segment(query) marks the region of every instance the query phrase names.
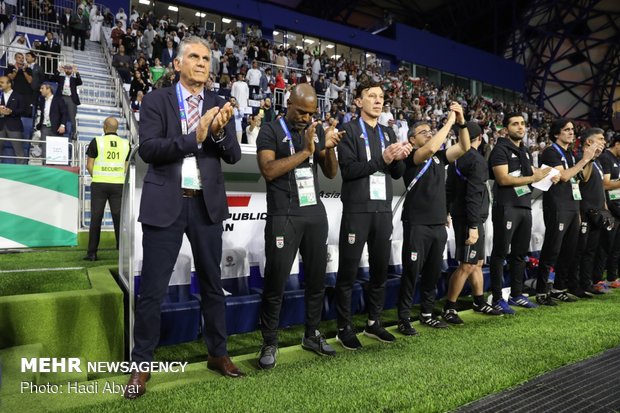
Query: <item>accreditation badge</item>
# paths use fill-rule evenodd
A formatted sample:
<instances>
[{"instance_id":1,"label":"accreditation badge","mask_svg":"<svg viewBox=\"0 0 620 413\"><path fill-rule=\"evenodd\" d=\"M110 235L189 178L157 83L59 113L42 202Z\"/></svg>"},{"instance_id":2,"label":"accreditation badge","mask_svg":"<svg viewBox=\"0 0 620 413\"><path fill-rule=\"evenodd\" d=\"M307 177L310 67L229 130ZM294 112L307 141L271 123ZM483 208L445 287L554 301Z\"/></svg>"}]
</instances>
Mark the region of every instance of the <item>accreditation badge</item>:
<instances>
[{"instance_id":1,"label":"accreditation badge","mask_svg":"<svg viewBox=\"0 0 620 413\"><path fill-rule=\"evenodd\" d=\"M525 195L531 193L531 189L530 189L529 185L521 185L523 186L518 186L514 187L514 190L518 198ZM514 177L521 177L522 175L520 170L516 170L508 174Z\"/></svg>"},{"instance_id":2,"label":"accreditation badge","mask_svg":"<svg viewBox=\"0 0 620 413\"><path fill-rule=\"evenodd\" d=\"M182 180L181 187L184 189L201 190L201 184L200 175L197 163L197 159L193 156L184 158L182 168Z\"/></svg>"},{"instance_id":3,"label":"accreditation badge","mask_svg":"<svg viewBox=\"0 0 620 413\"><path fill-rule=\"evenodd\" d=\"M386 200L386 177L384 173L380 172L376 172L370 176L370 200Z\"/></svg>"},{"instance_id":4,"label":"accreditation badge","mask_svg":"<svg viewBox=\"0 0 620 413\"><path fill-rule=\"evenodd\" d=\"M314 177L312 169L309 167L304 167L295 169L295 176L296 184L298 192L299 204L300 207L315 205L317 204L316 193L314 185Z\"/></svg>"},{"instance_id":5,"label":"accreditation badge","mask_svg":"<svg viewBox=\"0 0 620 413\"><path fill-rule=\"evenodd\" d=\"M582 197L578 182L573 178L571 178L571 184L572 196L574 200L578 201L582 200Z\"/></svg>"},{"instance_id":6,"label":"accreditation badge","mask_svg":"<svg viewBox=\"0 0 620 413\"><path fill-rule=\"evenodd\" d=\"M609 199L613 201L620 200L620 189L616 189L608 191L609 197ZM617 182L618 180L617 178L616 180L612 180L613 182Z\"/></svg>"}]
</instances>

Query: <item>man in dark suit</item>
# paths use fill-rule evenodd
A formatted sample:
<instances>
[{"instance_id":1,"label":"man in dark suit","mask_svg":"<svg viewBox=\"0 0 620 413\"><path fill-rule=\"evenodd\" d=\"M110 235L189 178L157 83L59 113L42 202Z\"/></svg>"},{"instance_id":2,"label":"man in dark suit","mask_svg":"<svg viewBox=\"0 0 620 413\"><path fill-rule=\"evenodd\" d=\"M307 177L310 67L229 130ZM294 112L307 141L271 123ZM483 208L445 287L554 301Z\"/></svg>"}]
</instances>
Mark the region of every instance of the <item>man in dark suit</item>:
<instances>
[{"instance_id":1,"label":"man in dark suit","mask_svg":"<svg viewBox=\"0 0 620 413\"><path fill-rule=\"evenodd\" d=\"M71 132L70 137L75 140L77 136L76 133L76 121L77 107L81 104L77 90L77 86L82 85L82 81L76 66L64 65L62 68L65 74L59 73L51 80L57 83L56 96L61 96L67 108L68 119L71 123Z\"/></svg>"},{"instance_id":2,"label":"man in dark suit","mask_svg":"<svg viewBox=\"0 0 620 413\"><path fill-rule=\"evenodd\" d=\"M45 143L47 136L63 136L66 131L66 125L68 117L66 106L62 98L58 96L54 96L50 83L43 83L40 88L41 97L37 103L35 125L35 129L40 131L40 140ZM44 143L41 157L45 158L46 150L46 146Z\"/></svg>"},{"instance_id":3,"label":"man in dark suit","mask_svg":"<svg viewBox=\"0 0 620 413\"><path fill-rule=\"evenodd\" d=\"M170 63L172 63L176 56L176 51L175 53L174 45L172 40L167 40L165 49L163 49L162 54L161 62L162 66L167 67L168 67Z\"/></svg>"},{"instance_id":4,"label":"man in dark suit","mask_svg":"<svg viewBox=\"0 0 620 413\"><path fill-rule=\"evenodd\" d=\"M64 13L60 15L59 22L62 30L63 40L63 45L70 47L72 40L71 17L71 9L66 8Z\"/></svg>"},{"instance_id":5,"label":"man in dark suit","mask_svg":"<svg viewBox=\"0 0 620 413\"><path fill-rule=\"evenodd\" d=\"M58 64L58 55L61 51L61 47L54 37L51 31L46 32L46 37L45 41L41 45L41 50L47 53L42 53L43 60L43 64L45 72L51 75L55 74L57 70Z\"/></svg>"},{"instance_id":6,"label":"man in dark suit","mask_svg":"<svg viewBox=\"0 0 620 413\"><path fill-rule=\"evenodd\" d=\"M143 238L143 263L139 296L136 306L132 361L138 365L152 361L154 351L159 339L161 306L184 235L189 239L199 280L205 326L204 337L209 353L207 367L229 377L239 377L244 375L230 360L226 347L225 299L222 288L220 266L222 250L222 223L229 215L220 161L235 164L241 157L241 150L236 138L231 106L205 87L209 78L211 52L205 39L192 36L181 41L174 64L175 70L180 72L180 81L173 86L155 90L145 96L142 106L139 133L140 139L139 154L149 166L143 185L139 220L142 224ZM150 373L134 372L130 378L124 398L134 399L144 394Z\"/></svg>"},{"instance_id":7,"label":"man in dark suit","mask_svg":"<svg viewBox=\"0 0 620 413\"><path fill-rule=\"evenodd\" d=\"M1 94L0 101L0 156L4 145L3 139L22 139L23 127L21 120L21 116L25 109L25 102L19 94L12 90L12 82L10 78L6 76L0 76L0 83ZM12 141L11 142L16 158L16 163L21 164L26 164L26 159L19 159L24 157L23 145L22 142ZM4 159L0 159L4 162Z\"/></svg>"},{"instance_id":8,"label":"man in dark suit","mask_svg":"<svg viewBox=\"0 0 620 413\"><path fill-rule=\"evenodd\" d=\"M90 29L90 24L88 16L83 11L82 7L78 7L77 12L71 16L70 25L72 32L74 36L74 42L73 46L75 50L78 50L78 40L79 42L80 50L84 51L85 47L86 32Z\"/></svg>"}]
</instances>

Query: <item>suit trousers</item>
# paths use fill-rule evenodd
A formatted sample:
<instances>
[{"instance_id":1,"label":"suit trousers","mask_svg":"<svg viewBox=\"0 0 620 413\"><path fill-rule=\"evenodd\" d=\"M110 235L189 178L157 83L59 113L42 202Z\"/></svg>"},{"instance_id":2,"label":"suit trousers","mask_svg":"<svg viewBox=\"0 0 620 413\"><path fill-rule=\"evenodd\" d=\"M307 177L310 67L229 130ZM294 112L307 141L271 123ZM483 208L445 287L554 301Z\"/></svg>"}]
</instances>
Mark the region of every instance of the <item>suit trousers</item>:
<instances>
[{"instance_id":1,"label":"suit trousers","mask_svg":"<svg viewBox=\"0 0 620 413\"><path fill-rule=\"evenodd\" d=\"M100 238L101 226L106 203L109 202L111 212L112 216L117 250L119 243L119 230L123 184L117 184L93 182L91 185L91 217L89 231L88 254L96 254L98 247Z\"/></svg>"},{"instance_id":2,"label":"suit trousers","mask_svg":"<svg viewBox=\"0 0 620 413\"><path fill-rule=\"evenodd\" d=\"M227 335L225 316L225 297L223 291L220 266L222 253L222 238L223 228L221 222L213 222L209 219L203 197L184 198L181 213L169 227L157 227L142 223L143 237L143 263L139 296L136 303L134 337L135 345L132 352L132 362L153 361L153 352L159 341L161 314L161 305L167 290L174 266L178 256L184 233L190 242L199 283L204 321L204 337L209 355L215 357L226 356Z\"/></svg>"},{"instance_id":3,"label":"suit trousers","mask_svg":"<svg viewBox=\"0 0 620 413\"><path fill-rule=\"evenodd\" d=\"M3 139L23 139L23 133L20 131L12 131L8 130L5 125L0 132L0 154L1 156L4 145ZM14 162L17 164L26 164L28 159L19 159L24 157L23 142L19 141L10 141L14 152L16 157ZM1 158L2 162L6 163L6 158Z\"/></svg>"},{"instance_id":4,"label":"suit trousers","mask_svg":"<svg viewBox=\"0 0 620 413\"><path fill-rule=\"evenodd\" d=\"M322 313L325 288L325 278L327 259L327 247L328 225L327 217L324 215L295 216L267 216L265 231L265 255L264 286L260 319L263 339L266 344L277 344L277 332L285 285L298 250L301 255L304 266L305 296L305 322L307 331L313 331L318 329Z\"/></svg>"},{"instance_id":5,"label":"suit trousers","mask_svg":"<svg viewBox=\"0 0 620 413\"><path fill-rule=\"evenodd\" d=\"M539 265L537 275L536 292L540 294L549 292L552 285L557 289L566 289L568 286L568 276L572 259L576 252L578 235L580 226L580 219L578 211L564 211L552 209L543 209L543 217L545 225L545 235L539 261ZM549 271L552 266L555 270L555 281L549 283Z\"/></svg>"},{"instance_id":6,"label":"suit trousers","mask_svg":"<svg viewBox=\"0 0 620 413\"><path fill-rule=\"evenodd\" d=\"M75 140L77 138L76 131L77 133L76 118L77 110L77 106L72 100L71 96L67 96L63 95L63 100L66 106L69 120L71 123L71 131L69 135L70 139Z\"/></svg>"},{"instance_id":7,"label":"suit trousers","mask_svg":"<svg viewBox=\"0 0 620 413\"><path fill-rule=\"evenodd\" d=\"M364 245L368 244L370 278L367 290L367 307L369 320L379 320L383 307L385 296L385 285L391 250L392 216L390 212L378 212L376 213L343 213L340 227L339 246L339 264L335 290L337 303L336 307L338 315L338 327L343 328L351 323L351 301L352 289L358 272L358 268Z\"/></svg>"},{"instance_id":8,"label":"suit trousers","mask_svg":"<svg viewBox=\"0 0 620 413\"><path fill-rule=\"evenodd\" d=\"M511 285L511 296L522 295L523 281L526 263L524 258L528 254L532 225L531 209L518 207L495 205L492 210L492 217L494 234L492 252L490 262L490 275L493 300L497 300L502 297L504 262L506 256L510 267Z\"/></svg>"},{"instance_id":9,"label":"suit trousers","mask_svg":"<svg viewBox=\"0 0 620 413\"><path fill-rule=\"evenodd\" d=\"M440 276L444 250L447 239L447 233L444 225L420 225L403 222L403 242L402 257L403 273L401 279L398 304L397 306L399 319L408 319L411 315L417 275L421 274L420 284L421 300L421 313L427 314L433 311L436 293L436 286Z\"/></svg>"}]
</instances>

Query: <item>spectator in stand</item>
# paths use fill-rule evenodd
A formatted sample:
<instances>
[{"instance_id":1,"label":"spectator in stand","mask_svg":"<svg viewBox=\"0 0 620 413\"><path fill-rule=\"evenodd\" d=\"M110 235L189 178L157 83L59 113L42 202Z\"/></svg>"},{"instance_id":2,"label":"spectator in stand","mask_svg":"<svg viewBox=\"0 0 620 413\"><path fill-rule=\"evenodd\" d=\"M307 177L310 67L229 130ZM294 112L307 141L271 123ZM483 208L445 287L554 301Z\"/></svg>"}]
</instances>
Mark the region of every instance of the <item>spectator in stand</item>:
<instances>
[{"instance_id":1,"label":"spectator in stand","mask_svg":"<svg viewBox=\"0 0 620 413\"><path fill-rule=\"evenodd\" d=\"M119 8L119 9L115 17L116 21L119 22L119 20L122 24L122 30L125 31L127 27L127 16L123 8Z\"/></svg>"},{"instance_id":2,"label":"spectator in stand","mask_svg":"<svg viewBox=\"0 0 620 413\"><path fill-rule=\"evenodd\" d=\"M0 87L1 91L0 104L0 150L4 145L3 139L23 139L23 125L21 121L21 117L26 109L26 103L19 93L15 92L12 88L12 80L7 76L0 76ZM17 164L26 164L26 159L18 159L24 157L24 150L21 142L11 141L11 144L15 153ZM5 162L5 159L0 159L0 162Z\"/></svg>"},{"instance_id":3,"label":"spectator in stand","mask_svg":"<svg viewBox=\"0 0 620 413\"><path fill-rule=\"evenodd\" d=\"M63 37L63 45L66 47L70 47L72 42L72 36L71 23L70 25L71 19L71 8L66 8L63 14L60 15L59 23L60 23L62 33Z\"/></svg>"},{"instance_id":4,"label":"spectator in stand","mask_svg":"<svg viewBox=\"0 0 620 413\"><path fill-rule=\"evenodd\" d=\"M86 31L90 29L90 24L88 16L84 13L84 9L82 7L78 7L76 14L73 14L71 18L71 27L74 37L74 42L73 46L75 50L78 50L78 42L79 44L79 50L84 51L85 47Z\"/></svg>"},{"instance_id":5,"label":"spectator in stand","mask_svg":"<svg viewBox=\"0 0 620 413\"><path fill-rule=\"evenodd\" d=\"M166 42L166 49L163 50L161 56L161 62L163 66L168 67L173 61L176 56L176 51L174 47L174 43L173 40L169 39Z\"/></svg>"},{"instance_id":6,"label":"spectator in stand","mask_svg":"<svg viewBox=\"0 0 620 413\"><path fill-rule=\"evenodd\" d=\"M275 118L275 112L273 108L271 99L268 97L262 100L260 110L259 108L259 113L262 119L261 127L264 123L272 122Z\"/></svg>"},{"instance_id":7,"label":"spectator in stand","mask_svg":"<svg viewBox=\"0 0 620 413\"><path fill-rule=\"evenodd\" d=\"M235 38L233 34L231 28L227 29L225 37L225 48L228 49L233 50L235 46Z\"/></svg>"},{"instance_id":8,"label":"spectator in stand","mask_svg":"<svg viewBox=\"0 0 620 413\"><path fill-rule=\"evenodd\" d=\"M285 89L286 87L286 83L284 78L284 74L282 69L278 69L275 79L275 89Z\"/></svg>"},{"instance_id":9,"label":"spectator in stand","mask_svg":"<svg viewBox=\"0 0 620 413\"><path fill-rule=\"evenodd\" d=\"M272 74L272 69L268 66L261 77L260 84L260 92L263 97L270 96L272 95L271 85L273 81Z\"/></svg>"},{"instance_id":10,"label":"spectator in stand","mask_svg":"<svg viewBox=\"0 0 620 413\"><path fill-rule=\"evenodd\" d=\"M240 109L237 101L233 96L229 100L233 108L233 116L235 123L235 128L237 140L240 144L242 140L243 130L242 124L244 115L243 110Z\"/></svg>"},{"instance_id":11,"label":"spectator in stand","mask_svg":"<svg viewBox=\"0 0 620 413\"><path fill-rule=\"evenodd\" d=\"M116 68L118 72L124 83L131 83L131 75L132 61L130 57L125 54L125 47L121 44L118 49L118 53L113 56L112 62L112 66Z\"/></svg>"},{"instance_id":12,"label":"spectator in stand","mask_svg":"<svg viewBox=\"0 0 620 413\"><path fill-rule=\"evenodd\" d=\"M390 110L390 106L389 104L385 104L383 108L383 110L379 117L379 119L378 123L386 127L390 126L389 124L389 120L394 121L394 119L393 115Z\"/></svg>"},{"instance_id":13,"label":"spectator in stand","mask_svg":"<svg viewBox=\"0 0 620 413\"><path fill-rule=\"evenodd\" d=\"M238 103L240 109L246 110L244 109L248 106L248 102L250 95L248 84L244 80L244 76L241 72L237 76L237 80L232 84L231 91L231 96L235 98Z\"/></svg>"},{"instance_id":14,"label":"spectator in stand","mask_svg":"<svg viewBox=\"0 0 620 413\"><path fill-rule=\"evenodd\" d=\"M0 24L3 26L0 28L0 32L3 32L10 22L10 20L9 16L11 15L10 9L10 5L3 0L1 1L0 2Z\"/></svg>"},{"instance_id":15,"label":"spectator in stand","mask_svg":"<svg viewBox=\"0 0 620 413\"><path fill-rule=\"evenodd\" d=\"M46 73L56 73L58 65L58 55L61 51L61 47L59 43L55 40L52 31L45 32L45 41L41 45L41 50L46 53L40 53L43 60L43 66Z\"/></svg>"},{"instance_id":16,"label":"spectator in stand","mask_svg":"<svg viewBox=\"0 0 620 413\"><path fill-rule=\"evenodd\" d=\"M64 74L59 73L51 80L57 83L55 95L61 97L65 104L67 111L68 121L71 122L71 131L70 136L73 140L77 140L76 122L77 106L81 104L77 90L77 86L82 85L81 77L77 69L77 66L65 65L63 67Z\"/></svg>"},{"instance_id":17,"label":"spectator in stand","mask_svg":"<svg viewBox=\"0 0 620 413\"><path fill-rule=\"evenodd\" d=\"M138 91L136 95L136 96L135 100L132 100L131 105L132 110L136 116L136 120L140 121L139 120L138 115L139 117L139 112L141 108L144 94L142 91Z\"/></svg>"},{"instance_id":18,"label":"spectator in stand","mask_svg":"<svg viewBox=\"0 0 620 413\"><path fill-rule=\"evenodd\" d=\"M306 71L305 75L303 76L299 79L299 83L308 83L312 85L314 82L312 78L312 69L310 68L309 67Z\"/></svg>"},{"instance_id":19,"label":"spectator in stand","mask_svg":"<svg viewBox=\"0 0 620 413\"><path fill-rule=\"evenodd\" d=\"M155 57L153 66L149 68L151 80L151 84L155 85L158 81L164 74L166 72L166 68L162 66L159 57Z\"/></svg>"},{"instance_id":20,"label":"spectator in stand","mask_svg":"<svg viewBox=\"0 0 620 413\"><path fill-rule=\"evenodd\" d=\"M122 44L122 40L125 36L125 32L122 26L122 22L121 21L117 21L116 23L116 27L112 28L111 34L112 44L115 52L118 51L119 46Z\"/></svg>"},{"instance_id":21,"label":"spectator in stand","mask_svg":"<svg viewBox=\"0 0 620 413\"><path fill-rule=\"evenodd\" d=\"M131 12L129 18L129 22L131 23L136 22L139 20L140 16L137 10L135 5L134 5L132 6L131 7Z\"/></svg>"},{"instance_id":22,"label":"spectator in stand","mask_svg":"<svg viewBox=\"0 0 620 413\"><path fill-rule=\"evenodd\" d=\"M250 115L250 119L247 127L246 128L246 135L247 143L251 145L256 145L256 141L260 128L262 121L262 114L260 113L256 115Z\"/></svg>"},{"instance_id":23,"label":"spectator in stand","mask_svg":"<svg viewBox=\"0 0 620 413\"><path fill-rule=\"evenodd\" d=\"M250 95L253 96L260 93L260 83L262 75L261 71L258 68L258 63L255 59L252 63L252 67L247 71L246 77L250 92Z\"/></svg>"},{"instance_id":24,"label":"spectator in stand","mask_svg":"<svg viewBox=\"0 0 620 413\"><path fill-rule=\"evenodd\" d=\"M24 60L25 60L24 54L20 52L14 54L15 58L14 64L8 64L5 72L12 82L12 89L19 94L24 102L25 108L21 111L22 115L22 118L32 118L34 99L34 94L31 88L32 76L32 69L28 67Z\"/></svg>"},{"instance_id":25,"label":"spectator in stand","mask_svg":"<svg viewBox=\"0 0 620 413\"><path fill-rule=\"evenodd\" d=\"M323 96L326 94L327 84L325 80L325 75L321 74L316 82L314 82L314 86L317 96Z\"/></svg>"},{"instance_id":26,"label":"spectator in stand","mask_svg":"<svg viewBox=\"0 0 620 413\"><path fill-rule=\"evenodd\" d=\"M146 29L143 33L143 48L149 60L154 58L153 50L153 42L155 38L156 33L154 29L153 30L153 25L149 23L146 27ZM154 55L159 59L160 55Z\"/></svg>"},{"instance_id":27,"label":"spectator in stand","mask_svg":"<svg viewBox=\"0 0 620 413\"><path fill-rule=\"evenodd\" d=\"M90 23L91 27L90 36L89 40L93 42L99 43L101 38L101 30L103 23L104 18L100 10L101 9L94 5L90 15Z\"/></svg>"},{"instance_id":28,"label":"spectator in stand","mask_svg":"<svg viewBox=\"0 0 620 413\"><path fill-rule=\"evenodd\" d=\"M149 91L150 85L147 80L143 78L140 70L135 70L133 79L131 82L129 93L131 100L135 100L139 91L143 92L144 95Z\"/></svg>"},{"instance_id":29,"label":"spectator in stand","mask_svg":"<svg viewBox=\"0 0 620 413\"><path fill-rule=\"evenodd\" d=\"M357 112L357 108L354 104L349 107L349 112L347 112L343 117L343 119L342 123L345 124L349 122L353 121L357 119L357 115L356 110Z\"/></svg>"}]
</instances>

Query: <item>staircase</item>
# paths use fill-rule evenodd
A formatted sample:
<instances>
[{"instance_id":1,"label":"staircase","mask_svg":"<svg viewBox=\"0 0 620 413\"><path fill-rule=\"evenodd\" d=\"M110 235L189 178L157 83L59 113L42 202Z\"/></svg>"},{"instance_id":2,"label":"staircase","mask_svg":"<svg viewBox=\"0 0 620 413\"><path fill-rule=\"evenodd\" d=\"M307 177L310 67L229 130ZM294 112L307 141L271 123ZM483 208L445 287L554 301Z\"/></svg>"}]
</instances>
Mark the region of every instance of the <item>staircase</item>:
<instances>
[{"instance_id":1,"label":"staircase","mask_svg":"<svg viewBox=\"0 0 620 413\"><path fill-rule=\"evenodd\" d=\"M86 40L85 51L76 50L68 46L62 46L59 68L62 64L76 65L84 85L77 87L81 103L78 107L76 116L78 143L76 152L79 160L81 181L80 190L80 225L82 229L88 229L90 222L90 185L91 179L86 170L86 159L85 152L92 139L103 134L103 121L110 116L115 117L119 123L118 135L124 137L128 134L127 124L119 104L120 93L125 93L122 89L118 92L105 59L101 44ZM45 34L43 30L28 27L18 26L16 32L23 32L39 37ZM112 229L112 219L107 207L102 224L102 229Z\"/></svg>"}]
</instances>

